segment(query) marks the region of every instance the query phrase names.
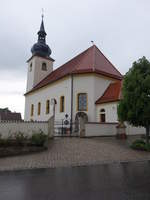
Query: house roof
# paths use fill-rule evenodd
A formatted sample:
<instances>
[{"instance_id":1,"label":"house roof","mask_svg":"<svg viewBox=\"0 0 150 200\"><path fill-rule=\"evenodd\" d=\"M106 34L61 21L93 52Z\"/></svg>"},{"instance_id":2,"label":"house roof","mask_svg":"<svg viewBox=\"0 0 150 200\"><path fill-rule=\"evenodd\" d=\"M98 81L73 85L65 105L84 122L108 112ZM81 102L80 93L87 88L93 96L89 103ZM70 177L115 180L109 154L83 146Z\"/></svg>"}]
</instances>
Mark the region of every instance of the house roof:
<instances>
[{"instance_id":1,"label":"house roof","mask_svg":"<svg viewBox=\"0 0 150 200\"><path fill-rule=\"evenodd\" d=\"M124 77L121 74L113 65L103 54L95 45L94 45L89 48L66 63L52 72L45 78L41 81L31 90L25 94L25 95L30 93L49 84L62 78L68 75L72 74L91 73L95 73L103 75L108 77L113 78L120 80Z\"/></svg>"},{"instance_id":2,"label":"house roof","mask_svg":"<svg viewBox=\"0 0 150 200\"><path fill-rule=\"evenodd\" d=\"M21 115L21 113L12 112L7 108L1 109L0 107L0 120L13 121L21 121L22 120Z\"/></svg>"},{"instance_id":3,"label":"house roof","mask_svg":"<svg viewBox=\"0 0 150 200\"><path fill-rule=\"evenodd\" d=\"M99 104L118 101L121 99L121 93L122 81L118 81L114 83L111 83L105 91L103 95L95 102L95 104Z\"/></svg>"}]
</instances>

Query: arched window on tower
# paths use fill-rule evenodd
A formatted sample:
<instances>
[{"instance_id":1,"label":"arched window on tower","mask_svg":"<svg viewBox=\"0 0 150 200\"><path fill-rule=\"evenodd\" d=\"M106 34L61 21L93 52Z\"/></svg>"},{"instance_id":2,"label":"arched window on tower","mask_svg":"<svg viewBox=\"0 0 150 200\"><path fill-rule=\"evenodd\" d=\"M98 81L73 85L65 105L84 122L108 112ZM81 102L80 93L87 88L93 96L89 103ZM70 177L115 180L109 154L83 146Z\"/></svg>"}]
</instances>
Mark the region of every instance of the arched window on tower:
<instances>
[{"instance_id":1,"label":"arched window on tower","mask_svg":"<svg viewBox=\"0 0 150 200\"><path fill-rule=\"evenodd\" d=\"M46 63L42 63L42 71L47 71L47 67Z\"/></svg>"},{"instance_id":2,"label":"arched window on tower","mask_svg":"<svg viewBox=\"0 0 150 200\"><path fill-rule=\"evenodd\" d=\"M105 109L101 109L100 112L100 121L101 123L105 123L106 122L106 118Z\"/></svg>"},{"instance_id":3,"label":"arched window on tower","mask_svg":"<svg viewBox=\"0 0 150 200\"><path fill-rule=\"evenodd\" d=\"M29 71L31 72L32 70L32 62L30 65Z\"/></svg>"}]
</instances>

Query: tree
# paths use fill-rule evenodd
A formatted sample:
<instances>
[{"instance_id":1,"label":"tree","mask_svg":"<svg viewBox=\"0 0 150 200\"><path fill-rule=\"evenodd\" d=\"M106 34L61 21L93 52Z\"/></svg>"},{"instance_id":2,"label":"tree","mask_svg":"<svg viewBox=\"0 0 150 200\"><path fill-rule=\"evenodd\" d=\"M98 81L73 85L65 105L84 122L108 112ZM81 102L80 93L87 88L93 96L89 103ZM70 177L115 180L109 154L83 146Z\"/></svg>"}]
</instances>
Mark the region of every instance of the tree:
<instances>
[{"instance_id":1,"label":"tree","mask_svg":"<svg viewBox=\"0 0 150 200\"><path fill-rule=\"evenodd\" d=\"M133 63L132 67L127 73L124 78L123 82L122 93L122 99L119 104L118 107L118 112L119 120L123 122L123 121L127 121L130 124L134 126L142 126L146 128L146 142L148 145L149 141L150 120L150 62L144 57Z\"/></svg>"}]
</instances>

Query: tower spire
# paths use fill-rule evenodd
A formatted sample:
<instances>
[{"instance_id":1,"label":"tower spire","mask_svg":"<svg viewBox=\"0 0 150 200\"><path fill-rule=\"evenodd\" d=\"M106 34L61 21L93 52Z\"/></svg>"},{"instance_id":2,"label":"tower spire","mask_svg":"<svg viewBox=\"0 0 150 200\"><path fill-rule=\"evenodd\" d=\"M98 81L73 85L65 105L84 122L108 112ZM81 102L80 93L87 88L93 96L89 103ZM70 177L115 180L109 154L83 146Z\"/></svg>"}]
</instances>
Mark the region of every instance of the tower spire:
<instances>
[{"instance_id":1,"label":"tower spire","mask_svg":"<svg viewBox=\"0 0 150 200\"><path fill-rule=\"evenodd\" d=\"M42 13L42 19L40 27L40 30L38 32L38 42L41 42L44 43L42 42L46 43L46 35L47 35L45 31L43 17L44 19L44 15Z\"/></svg>"},{"instance_id":2,"label":"tower spire","mask_svg":"<svg viewBox=\"0 0 150 200\"><path fill-rule=\"evenodd\" d=\"M44 26L44 19L43 21L44 17L44 9L42 7L42 16L41 14L42 19L40 29L39 33L40 32L44 32L46 34Z\"/></svg>"},{"instance_id":3,"label":"tower spire","mask_svg":"<svg viewBox=\"0 0 150 200\"><path fill-rule=\"evenodd\" d=\"M42 7L42 21L44 17L44 9Z\"/></svg>"},{"instance_id":4,"label":"tower spire","mask_svg":"<svg viewBox=\"0 0 150 200\"><path fill-rule=\"evenodd\" d=\"M37 34L38 34L38 40L36 44L34 44L31 50L31 51L33 55L37 54L46 57L44 56L48 57L47 56L49 57L51 53L51 49L49 47L46 43L46 35L47 35L45 31L44 22L43 17L44 19L43 9L42 12L42 16L41 16L42 18L41 22L40 29Z\"/></svg>"}]
</instances>

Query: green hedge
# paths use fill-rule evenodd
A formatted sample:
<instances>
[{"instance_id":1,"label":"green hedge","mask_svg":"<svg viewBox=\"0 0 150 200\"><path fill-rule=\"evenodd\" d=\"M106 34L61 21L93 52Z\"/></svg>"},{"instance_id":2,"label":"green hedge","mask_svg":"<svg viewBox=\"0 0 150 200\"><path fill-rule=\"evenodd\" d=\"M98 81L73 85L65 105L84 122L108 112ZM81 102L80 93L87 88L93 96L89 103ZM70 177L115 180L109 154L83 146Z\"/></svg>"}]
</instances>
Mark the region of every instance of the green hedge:
<instances>
[{"instance_id":1,"label":"green hedge","mask_svg":"<svg viewBox=\"0 0 150 200\"><path fill-rule=\"evenodd\" d=\"M145 151L150 151L150 144L146 144L144 140L140 139L137 139L139 140L135 140L131 145L132 150L133 149Z\"/></svg>"}]
</instances>

